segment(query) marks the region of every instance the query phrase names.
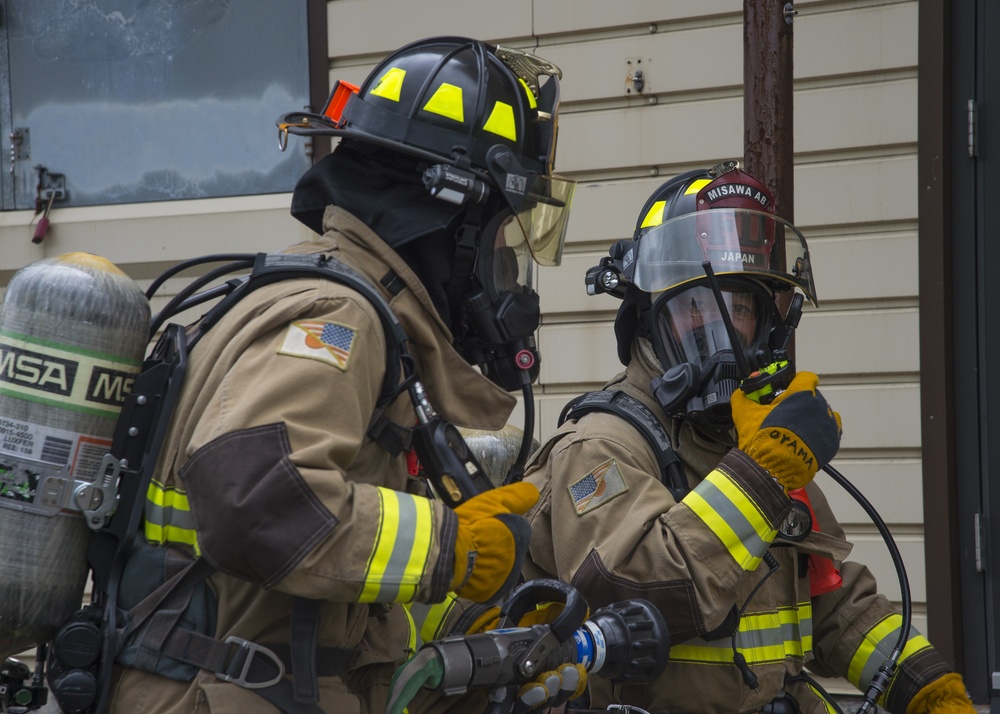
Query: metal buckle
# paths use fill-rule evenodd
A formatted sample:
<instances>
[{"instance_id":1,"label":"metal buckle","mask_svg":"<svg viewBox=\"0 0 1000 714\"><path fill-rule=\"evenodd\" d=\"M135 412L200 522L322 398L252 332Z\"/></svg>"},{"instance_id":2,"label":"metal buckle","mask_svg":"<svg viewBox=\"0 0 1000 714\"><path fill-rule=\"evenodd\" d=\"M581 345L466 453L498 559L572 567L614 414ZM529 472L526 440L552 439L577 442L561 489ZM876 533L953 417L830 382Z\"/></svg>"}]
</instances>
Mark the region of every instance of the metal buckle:
<instances>
[{"instance_id":1,"label":"metal buckle","mask_svg":"<svg viewBox=\"0 0 1000 714\"><path fill-rule=\"evenodd\" d=\"M625 704L624 705L618 704L609 704L607 707L607 711L617 711L623 714L650 714L649 712L637 706Z\"/></svg>"},{"instance_id":2,"label":"metal buckle","mask_svg":"<svg viewBox=\"0 0 1000 714\"><path fill-rule=\"evenodd\" d=\"M224 644L238 644L242 650L246 650L246 656L239 676L233 676L220 671L215 673L219 679L247 689L259 689L273 686L282 680L285 674L285 668L283 662L272 650L248 640L233 636L224 639ZM278 668L278 673L273 679L263 682L248 682L246 678L248 674L254 658L258 653L262 654L272 661Z\"/></svg>"}]
</instances>

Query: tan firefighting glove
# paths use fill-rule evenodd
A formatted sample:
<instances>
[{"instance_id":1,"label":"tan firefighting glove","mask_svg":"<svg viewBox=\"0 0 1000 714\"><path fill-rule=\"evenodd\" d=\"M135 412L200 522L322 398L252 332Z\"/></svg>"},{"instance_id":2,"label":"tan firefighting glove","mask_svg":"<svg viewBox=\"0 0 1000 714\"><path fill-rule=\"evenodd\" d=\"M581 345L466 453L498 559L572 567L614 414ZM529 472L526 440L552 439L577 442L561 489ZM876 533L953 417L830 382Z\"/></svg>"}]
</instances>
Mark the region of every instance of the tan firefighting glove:
<instances>
[{"instance_id":1,"label":"tan firefighting glove","mask_svg":"<svg viewBox=\"0 0 1000 714\"><path fill-rule=\"evenodd\" d=\"M562 611L565 603L559 602L548 602L540 605L520 618L516 626L529 627L533 625L551 623ZM486 610L476 618L464 634L476 634L498 628L500 619L501 607L494 606Z\"/></svg>"},{"instance_id":2,"label":"tan firefighting glove","mask_svg":"<svg viewBox=\"0 0 1000 714\"><path fill-rule=\"evenodd\" d=\"M839 414L831 409L823 396L817 389L818 377L811 372L799 372L785 391L781 393L769 405L762 405L750 399L740 389L734 392L731 399L733 418L738 434L738 447L752 458L784 487L786 491L804 487L833 457L839 448L841 433L841 419Z\"/></svg>"},{"instance_id":3,"label":"tan firefighting glove","mask_svg":"<svg viewBox=\"0 0 1000 714\"><path fill-rule=\"evenodd\" d=\"M938 678L923 687L911 700L906 709L906 714L972 714L976 711L969 698L961 675L954 673L949 673Z\"/></svg>"},{"instance_id":4,"label":"tan firefighting glove","mask_svg":"<svg viewBox=\"0 0 1000 714\"><path fill-rule=\"evenodd\" d=\"M520 686L517 690L512 712L516 714L522 714L558 706L583 694L586 689L587 679L587 671L584 665L564 663L553 670L542 672L531 681ZM547 602L524 614L517 622L517 627L529 627L553 622L564 609L565 604L561 602ZM496 628L500 625L500 607L492 607L479 616L468 629L467 634L480 634Z\"/></svg>"},{"instance_id":5,"label":"tan firefighting glove","mask_svg":"<svg viewBox=\"0 0 1000 714\"><path fill-rule=\"evenodd\" d=\"M458 519L458 531L455 548L454 575L449 588L459 596L477 602L493 602L514 585L519 574L530 540L531 529L528 521L520 515L528 511L538 501L539 493L533 484L520 482L481 493L455 508Z\"/></svg>"},{"instance_id":6,"label":"tan firefighting glove","mask_svg":"<svg viewBox=\"0 0 1000 714\"><path fill-rule=\"evenodd\" d=\"M521 686L517 693L517 697L513 709L513 714L522 714L558 706L582 695L586 689L587 681L587 671L584 665L577 663L573 664L565 663L553 670L543 673L532 681Z\"/></svg>"}]
</instances>

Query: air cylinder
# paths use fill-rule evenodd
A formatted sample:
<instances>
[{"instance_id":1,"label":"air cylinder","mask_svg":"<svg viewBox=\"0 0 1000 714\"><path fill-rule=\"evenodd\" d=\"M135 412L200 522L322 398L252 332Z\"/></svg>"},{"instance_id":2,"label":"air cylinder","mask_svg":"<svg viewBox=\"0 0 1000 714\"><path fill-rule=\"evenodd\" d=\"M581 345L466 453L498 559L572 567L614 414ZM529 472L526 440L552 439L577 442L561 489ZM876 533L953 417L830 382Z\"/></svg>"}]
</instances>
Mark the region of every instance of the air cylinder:
<instances>
[{"instance_id":1,"label":"air cylinder","mask_svg":"<svg viewBox=\"0 0 1000 714\"><path fill-rule=\"evenodd\" d=\"M516 461L521 448L524 432L516 426L508 423L499 430L488 430L460 427L459 431L486 475L496 488L503 485ZM532 439L531 453L538 449L539 444L536 439Z\"/></svg>"},{"instance_id":2,"label":"air cylinder","mask_svg":"<svg viewBox=\"0 0 1000 714\"><path fill-rule=\"evenodd\" d=\"M75 490L96 479L103 457L109 450L118 414L141 364L148 337L150 306L138 284L107 259L79 251L41 260L16 271L7 287L0 310L0 660L44 642L81 607L88 571L86 552L90 530L73 497Z\"/></svg>"}]
</instances>

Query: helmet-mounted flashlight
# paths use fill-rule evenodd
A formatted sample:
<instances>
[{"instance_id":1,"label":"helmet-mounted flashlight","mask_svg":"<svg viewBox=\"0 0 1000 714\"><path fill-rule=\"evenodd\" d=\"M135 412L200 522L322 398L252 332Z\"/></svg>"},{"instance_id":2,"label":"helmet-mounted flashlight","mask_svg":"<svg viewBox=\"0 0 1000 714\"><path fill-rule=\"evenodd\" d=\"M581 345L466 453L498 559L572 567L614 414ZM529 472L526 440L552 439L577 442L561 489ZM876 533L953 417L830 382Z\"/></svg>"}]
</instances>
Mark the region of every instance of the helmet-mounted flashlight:
<instances>
[{"instance_id":1,"label":"helmet-mounted flashlight","mask_svg":"<svg viewBox=\"0 0 1000 714\"><path fill-rule=\"evenodd\" d=\"M473 172L460 169L454 166L442 164L437 164L425 170L422 177L423 182L432 196L457 205L468 203L478 204L484 202L489 194L489 189L484 181L480 180Z\"/></svg>"}]
</instances>

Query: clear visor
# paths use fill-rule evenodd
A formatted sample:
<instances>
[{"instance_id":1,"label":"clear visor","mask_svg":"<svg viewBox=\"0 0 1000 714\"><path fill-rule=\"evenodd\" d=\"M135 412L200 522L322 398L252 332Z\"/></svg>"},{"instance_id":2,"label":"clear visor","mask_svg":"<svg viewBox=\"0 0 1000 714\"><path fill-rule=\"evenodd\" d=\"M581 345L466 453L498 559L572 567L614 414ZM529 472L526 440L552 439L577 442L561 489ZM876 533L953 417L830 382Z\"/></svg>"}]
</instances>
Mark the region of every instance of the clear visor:
<instances>
[{"instance_id":1,"label":"clear visor","mask_svg":"<svg viewBox=\"0 0 1000 714\"><path fill-rule=\"evenodd\" d=\"M718 303L710 287L706 285L695 285L664 300L656 308L656 322L660 343L671 363L664 368L687 362L704 368L712 356L720 352L733 349ZM722 294L741 350L754 343L765 339L769 329L768 306L761 304L765 293L724 288Z\"/></svg>"},{"instance_id":2,"label":"clear visor","mask_svg":"<svg viewBox=\"0 0 1000 714\"><path fill-rule=\"evenodd\" d=\"M533 176L528 179L531 184L528 188L521 209L516 215L517 223L521 230L528 250L540 266L556 266L560 264L564 245L572 198L577 183L557 176ZM509 175L508 178L520 178Z\"/></svg>"},{"instance_id":3,"label":"clear visor","mask_svg":"<svg viewBox=\"0 0 1000 714\"><path fill-rule=\"evenodd\" d=\"M532 255L520 224L512 216L505 219L498 230L492 255L492 269L493 287L498 295L506 291L513 292L530 291L533 287L533 264Z\"/></svg>"},{"instance_id":4,"label":"clear visor","mask_svg":"<svg viewBox=\"0 0 1000 714\"><path fill-rule=\"evenodd\" d=\"M655 293L705 276L704 262L709 261L716 275L742 274L762 277L770 282L776 280L800 288L813 303L817 301L808 248L804 238L793 225L773 215L747 209L721 208L685 214L668 220L647 230L638 237L632 279L635 285L645 292Z\"/></svg>"}]
</instances>

